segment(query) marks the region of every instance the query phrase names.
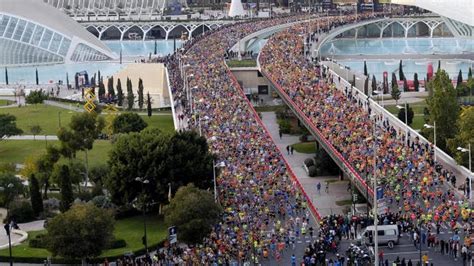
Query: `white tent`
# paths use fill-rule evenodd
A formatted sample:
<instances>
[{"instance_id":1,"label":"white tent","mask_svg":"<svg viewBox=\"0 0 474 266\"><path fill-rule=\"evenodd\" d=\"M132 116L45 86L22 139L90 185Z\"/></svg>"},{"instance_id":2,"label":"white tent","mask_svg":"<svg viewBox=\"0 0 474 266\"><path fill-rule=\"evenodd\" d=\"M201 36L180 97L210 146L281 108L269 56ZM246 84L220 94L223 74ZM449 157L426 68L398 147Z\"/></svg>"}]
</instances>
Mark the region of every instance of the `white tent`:
<instances>
[{"instance_id":1,"label":"white tent","mask_svg":"<svg viewBox=\"0 0 474 266\"><path fill-rule=\"evenodd\" d=\"M241 0L232 0L231 3L229 11L229 16L231 17L240 16L244 16L245 14Z\"/></svg>"}]
</instances>

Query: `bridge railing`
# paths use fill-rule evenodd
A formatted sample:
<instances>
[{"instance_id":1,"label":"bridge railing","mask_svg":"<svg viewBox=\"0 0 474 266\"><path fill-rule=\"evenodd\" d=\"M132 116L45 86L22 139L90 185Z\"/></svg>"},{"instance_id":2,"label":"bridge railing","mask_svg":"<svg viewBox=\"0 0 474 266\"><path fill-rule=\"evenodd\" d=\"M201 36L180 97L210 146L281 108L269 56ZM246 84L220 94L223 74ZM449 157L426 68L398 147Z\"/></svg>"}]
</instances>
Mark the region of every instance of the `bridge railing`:
<instances>
[{"instance_id":1,"label":"bridge railing","mask_svg":"<svg viewBox=\"0 0 474 266\"><path fill-rule=\"evenodd\" d=\"M327 152L345 174L350 178L352 182L362 194L366 197L369 202L373 202L373 197L374 193L372 188L370 188L367 182L363 179L346 159L341 155L339 151L335 149L333 145L324 137L316 126L303 112L293 101L279 84L277 83L262 69L261 72L270 82L272 86L280 97L294 113L302 123L311 133L315 137L318 142Z\"/></svg>"},{"instance_id":2,"label":"bridge railing","mask_svg":"<svg viewBox=\"0 0 474 266\"><path fill-rule=\"evenodd\" d=\"M398 132L403 132L405 135L407 130L406 124L397 117L381 106L375 101L371 98L367 98L367 96L364 92L353 86L347 81L342 77L335 72L334 70L330 69L329 72L336 78L341 78L341 83L349 88L357 92L357 96L353 93L354 96L362 102L369 101L371 110L375 113L382 115L384 119L388 119L390 125L394 127ZM457 162L450 156L438 147L435 147L436 151L436 161L444 166L445 169L449 170L457 175L460 175L472 178L472 173L465 167L457 164ZM410 140L413 141L413 139L418 138L421 143L426 144L432 144L427 139L418 132L410 127L408 127L408 131L410 134ZM464 195L460 193L452 186L450 182L446 182L444 184L450 188L454 188L456 193L459 198L463 199ZM341 91L344 87L338 87Z\"/></svg>"},{"instance_id":3,"label":"bridge railing","mask_svg":"<svg viewBox=\"0 0 474 266\"><path fill-rule=\"evenodd\" d=\"M282 151L275 145L279 152L281 157L285 164L285 166L289 173L290 177L296 184L300 190L303 194L313 215L316 220L321 220L321 216L315 207L311 199L304 189L302 185L299 181L286 160L282 154ZM227 66L227 71L232 81L244 100L246 101L248 106L250 107L255 118L259 124L264 130L267 135L272 139L270 132L263 123L258 114L251 103L246 96L244 92L233 73L232 73ZM273 144L275 142L272 140Z\"/></svg>"}]
</instances>

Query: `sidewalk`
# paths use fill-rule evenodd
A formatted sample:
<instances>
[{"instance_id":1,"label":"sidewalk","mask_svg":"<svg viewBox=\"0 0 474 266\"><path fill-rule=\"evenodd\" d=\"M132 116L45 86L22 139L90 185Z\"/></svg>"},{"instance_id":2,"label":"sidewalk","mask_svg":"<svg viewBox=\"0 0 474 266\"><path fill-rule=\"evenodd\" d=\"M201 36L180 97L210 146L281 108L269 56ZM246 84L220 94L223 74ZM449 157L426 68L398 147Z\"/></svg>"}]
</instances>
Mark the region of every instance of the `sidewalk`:
<instances>
[{"instance_id":1,"label":"sidewalk","mask_svg":"<svg viewBox=\"0 0 474 266\"><path fill-rule=\"evenodd\" d=\"M314 154L309 154L299 153L295 151L293 155L288 155L286 148L287 146L300 142L298 136L286 135L285 133L280 140L279 133L279 125L278 127L276 116L274 112L262 112L262 121L269 131L275 143L280 150L287 161L290 167L302 185L305 191L311 199L314 205L321 216L322 217L332 214L343 214L343 210L347 206L338 206L335 201L347 200L351 198L350 192L346 192L348 181L339 181L337 177L329 176L313 177L309 177L303 167L303 163L306 158L314 157ZM325 188L326 180L331 180L329 187L329 193L325 193ZM321 191L319 195L316 186L319 181L321 184Z\"/></svg>"},{"instance_id":2,"label":"sidewalk","mask_svg":"<svg viewBox=\"0 0 474 266\"><path fill-rule=\"evenodd\" d=\"M20 230L25 232L34 231L44 230L44 220L38 220L36 221L30 222L28 223L18 224ZM8 237L3 229L2 230L2 233L0 233L0 246L5 246L5 244L7 249L8 247ZM18 241L19 241L20 237L20 235L13 233L12 235L11 233L11 238L12 246L20 244ZM3 228L3 224L2 223L2 227Z\"/></svg>"},{"instance_id":3,"label":"sidewalk","mask_svg":"<svg viewBox=\"0 0 474 266\"><path fill-rule=\"evenodd\" d=\"M29 135L15 135L17 136L13 136L5 138L7 140L46 140L58 140L58 137L55 135L35 135L37 136Z\"/></svg>"}]
</instances>

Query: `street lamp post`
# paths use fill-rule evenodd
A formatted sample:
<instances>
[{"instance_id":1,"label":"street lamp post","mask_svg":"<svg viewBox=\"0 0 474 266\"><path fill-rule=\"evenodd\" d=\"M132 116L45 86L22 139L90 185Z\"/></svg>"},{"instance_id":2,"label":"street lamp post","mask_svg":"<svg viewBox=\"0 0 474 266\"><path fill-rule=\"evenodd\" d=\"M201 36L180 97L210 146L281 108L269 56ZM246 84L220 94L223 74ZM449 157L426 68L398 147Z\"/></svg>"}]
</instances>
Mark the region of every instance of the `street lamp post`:
<instances>
[{"instance_id":1,"label":"street lamp post","mask_svg":"<svg viewBox=\"0 0 474 266\"><path fill-rule=\"evenodd\" d=\"M217 189L216 176L216 168L220 168L225 167L225 163L223 162L221 162L217 164L213 161L213 176L214 194L214 199L216 204L218 201Z\"/></svg>"},{"instance_id":2,"label":"street lamp post","mask_svg":"<svg viewBox=\"0 0 474 266\"><path fill-rule=\"evenodd\" d=\"M408 111L407 106L407 102L405 101L404 107L399 105L395 106L400 110L404 109L405 117L405 138L407 145L408 143L408 124L407 115Z\"/></svg>"},{"instance_id":3,"label":"street lamp post","mask_svg":"<svg viewBox=\"0 0 474 266\"><path fill-rule=\"evenodd\" d=\"M464 152L468 152L469 160L469 167L470 175L472 174L471 161L471 145L469 142L468 147L468 149L460 147L457 148L458 151ZM473 199L472 198L472 176L469 176L469 200Z\"/></svg>"},{"instance_id":4,"label":"street lamp post","mask_svg":"<svg viewBox=\"0 0 474 266\"><path fill-rule=\"evenodd\" d=\"M11 237L11 231L14 226L13 226L11 222L10 223L6 223L4 226L4 228L8 237L9 251L9 256L10 266L13 266L12 254ZM9 183L6 187L10 189L14 187L15 186L11 183ZM0 187L0 191L5 191L5 187ZM8 213L8 207L7 209L7 215Z\"/></svg>"},{"instance_id":5,"label":"street lamp post","mask_svg":"<svg viewBox=\"0 0 474 266\"><path fill-rule=\"evenodd\" d=\"M145 184L149 184L149 180L142 177L136 177L135 180L141 183L142 197L142 211L144 226L144 235L142 241L145 247L146 257L148 257L148 250L147 239L146 220L146 207L144 190L144 186Z\"/></svg>"}]
</instances>

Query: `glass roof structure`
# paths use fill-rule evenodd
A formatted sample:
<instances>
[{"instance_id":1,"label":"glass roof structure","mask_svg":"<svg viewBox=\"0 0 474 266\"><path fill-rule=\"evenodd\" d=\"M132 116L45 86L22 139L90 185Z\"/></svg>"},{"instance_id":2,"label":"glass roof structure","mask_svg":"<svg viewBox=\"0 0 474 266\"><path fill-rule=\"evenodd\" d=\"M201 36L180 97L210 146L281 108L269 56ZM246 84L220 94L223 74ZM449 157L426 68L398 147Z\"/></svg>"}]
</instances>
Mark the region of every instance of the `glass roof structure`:
<instances>
[{"instance_id":1,"label":"glass roof structure","mask_svg":"<svg viewBox=\"0 0 474 266\"><path fill-rule=\"evenodd\" d=\"M93 35L76 22L60 11L39 1L31 0L2 0L0 7L0 65L5 66L32 65L106 60L116 58L116 56L107 46L102 43Z\"/></svg>"}]
</instances>

